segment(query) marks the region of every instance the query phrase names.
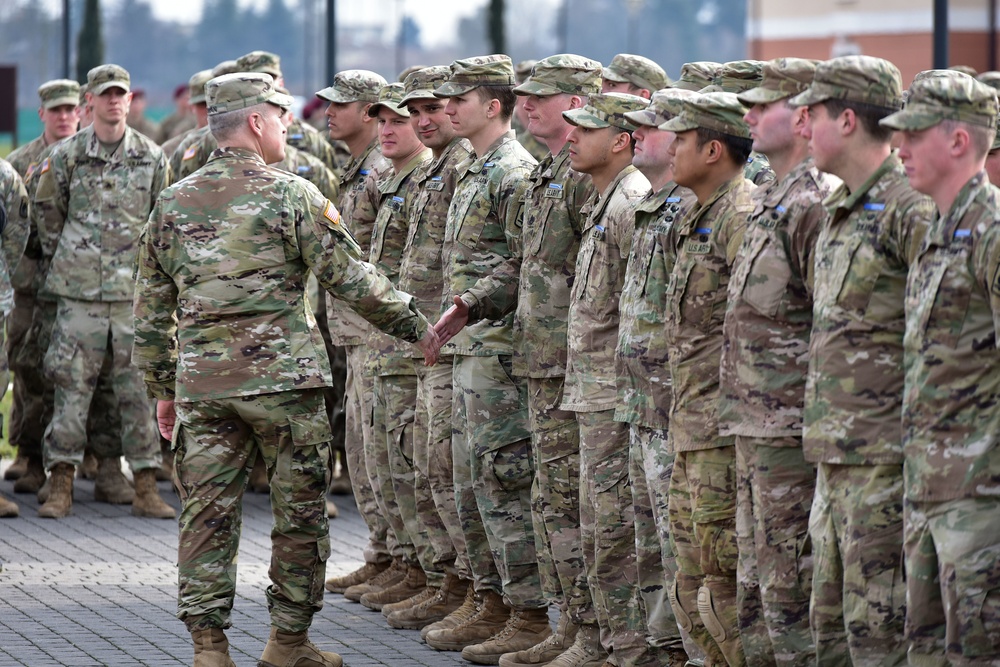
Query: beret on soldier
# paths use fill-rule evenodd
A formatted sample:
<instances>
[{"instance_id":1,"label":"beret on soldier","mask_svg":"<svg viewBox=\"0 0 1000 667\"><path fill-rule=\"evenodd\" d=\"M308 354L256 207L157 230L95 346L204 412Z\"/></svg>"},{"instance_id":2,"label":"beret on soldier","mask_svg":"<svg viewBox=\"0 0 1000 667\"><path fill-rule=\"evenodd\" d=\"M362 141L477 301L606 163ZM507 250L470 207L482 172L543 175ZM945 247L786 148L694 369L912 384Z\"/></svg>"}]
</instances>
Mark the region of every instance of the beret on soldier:
<instances>
[{"instance_id":1,"label":"beret on soldier","mask_svg":"<svg viewBox=\"0 0 1000 667\"><path fill-rule=\"evenodd\" d=\"M642 110L632 111L624 114L627 119L638 125L657 128L670 118L680 113L683 108L682 100L691 98L699 95L695 91L673 88L667 88L654 92L647 108Z\"/></svg>"},{"instance_id":2,"label":"beret on soldier","mask_svg":"<svg viewBox=\"0 0 1000 667\"><path fill-rule=\"evenodd\" d=\"M598 93L590 96L586 105L582 108L563 111L562 115L571 125L592 129L598 129L612 127L629 132L634 131L637 126L624 114L646 108L649 104L649 100L638 96L620 93Z\"/></svg>"},{"instance_id":3,"label":"beret on soldier","mask_svg":"<svg viewBox=\"0 0 1000 667\"><path fill-rule=\"evenodd\" d=\"M359 101L374 103L378 101L379 91L388 83L382 76L374 72L366 70L355 69L341 71L336 74L332 85L317 92L316 96L331 102L344 104Z\"/></svg>"},{"instance_id":4,"label":"beret on soldier","mask_svg":"<svg viewBox=\"0 0 1000 667\"><path fill-rule=\"evenodd\" d=\"M408 75L404 82L404 96L400 104L407 104L410 100L423 99L438 99L434 94L434 90L442 85L448 80L451 71L449 66L433 66L421 69Z\"/></svg>"},{"instance_id":5,"label":"beret on soldier","mask_svg":"<svg viewBox=\"0 0 1000 667\"><path fill-rule=\"evenodd\" d=\"M659 129L677 132L682 132L702 128L741 138L750 138L749 129L743 118L746 110L733 93L718 92L700 93L695 97L683 100L683 109L680 114L663 123Z\"/></svg>"},{"instance_id":6,"label":"beret on soldier","mask_svg":"<svg viewBox=\"0 0 1000 667\"><path fill-rule=\"evenodd\" d=\"M78 106L81 95L79 83L74 80L66 79L57 79L43 83L38 89L38 92L42 108L47 109L65 105Z\"/></svg>"},{"instance_id":7,"label":"beret on soldier","mask_svg":"<svg viewBox=\"0 0 1000 667\"><path fill-rule=\"evenodd\" d=\"M291 107L293 100L290 96L282 93L274 86L274 80L268 73L244 72L225 75L208 80L206 90L209 116L247 108L265 103L269 103L284 108Z\"/></svg>"},{"instance_id":8,"label":"beret on soldier","mask_svg":"<svg viewBox=\"0 0 1000 667\"><path fill-rule=\"evenodd\" d=\"M440 97L452 97L461 95L481 86L513 86L515 82L512 61L507 55L496 54L457 60L451 64L451 74L447 82L435 90L435 96Z\"/></svg>"},{"instance_id":9,"label":"beret on soldier","mask_svg":"<svg viewBox=\"0 0 1000 667\"><path fill-rule=\"evenodd\" d=\"M244 72L261 72L269 74L276 79L282 77L282 73L280 67L280 57L273 53L257 50L244 55L237 59L236 63L239 71Z\"/></svg>"},{"instance_id":10,"label":"beret on soldier","mask_svg":"<svg viewBox=\"0 0 1000 667\"><path fill-rule=\"evenodd\" d=\"M367 111L368 116L373 117L378 116L379 110L383 107L387 108L400 116L409 117L410 115L409 110L402 103L404 95L404 83L394 82L383 86L379 93L378 101L370 106Z\"/></svg>"},{"instance_id":11,"label":"beret on soldier","mask_svg":"<svg viewBox=\"0 0 1000 667\"><path fill-rule=\"evenodd\" d=\"M528 78L522 83L513 89L515 94L524 95L550 96L562 93L574 95L588 95L600 92L602 67L600 62L574 54L560 54L548 57L536 62Z\"/></svg>"},{"instance_id":12,"label":"beret on soldier","mask_svg":"<svg viewBox=\"0 0 1000 667\"><path fill-rule=\"evenodd\" d=\"M806 106L832 99L837 99L891 109L899 109L902 104L902 88L900 72L895 65L884 59L862 55L850 55L836 58L822 62L817 66L813 82L807 90L791 99L790 103L797 106Z\"/></svg>"},{"instance_id":13,"label":"beret on soldier","mask_svg":"<svg viewBox=\"0 0 1000 667\"><path fill-rule=\"evenodd\" d=\"M798 58L780 58L764 63L762 70L762 78L759 86L736 94L744 105L764 104L789 98L805 91L812 82L818 62L814 60Z\"/></svg>"},{"instance_id":14,"label":"beret on soldier","mask_svg":"<svg viewBox=\"0 0 1000 667\"><path fill-rule=\"evenodd\" d=\"M995 130L997 126L997 115L1000 110L996 90L959 71L949 71L945 74L916 80L910 88L906 105L903 109L882 119L880 125L896 130L918 131L930 128L946 120L963 122Z\"/></svg>"},{"instance_id":15,"label":"beret on soldier","mask_svg":"<svg viewBox=\"0 0 1000 667\"><path fill-rule=\"evenodd\" d=\"M188 84L189 92L189 104L206 103L206 98L205 87L207 82L213 78L212 70L203 70L193 75L189 80Z\"/></svg>"},{"instance_id":16,"label":"beret on soldier","mask_svg":"<svg viewBox=\"0 0 1000 667\"><path fill-rule=\"evenodd\" d=\"M607 80L618 82L626 82L643 89L651 91L659 90L670 85L670 81L662 67L653 61L645 57L631 54L617 54L603 70L602 77Z\"/></svg>"},{"instance_id":17,"label":"beret on soldier","mask_svg":"<svg viewBox=\"0 0 1000 667\"><path fill-rule=\"evenodd\" d=\"M113 64L105 64L91 69L88 73L87 79L88 91L94 95L100 95L109 88L116 87L128 92L131 90L130 85L130 76L128 72L120 66Z\"/></svg>"}]
</instances>

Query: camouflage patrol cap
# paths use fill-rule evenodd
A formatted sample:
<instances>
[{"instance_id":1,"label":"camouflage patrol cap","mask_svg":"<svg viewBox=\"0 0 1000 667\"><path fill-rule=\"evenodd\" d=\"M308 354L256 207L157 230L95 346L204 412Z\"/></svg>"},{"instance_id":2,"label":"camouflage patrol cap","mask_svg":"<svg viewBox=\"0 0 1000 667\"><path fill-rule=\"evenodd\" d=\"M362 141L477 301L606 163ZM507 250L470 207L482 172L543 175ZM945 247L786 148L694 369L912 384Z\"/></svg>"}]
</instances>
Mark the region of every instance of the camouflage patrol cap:
<instances>
[{"instance_id":1,"label":"camouflage patrol cap","mask_svg":"<svg viewBox=\"0 0 1000 667\"><path fill-rule=\"evenodd\" d=\"M280 67L280 56L269 52L257 50L244 55L236 60L238 71L245 72L261 72L269 74L276 79L283 77Z\"/></svg>"},{"instance_id":2,"label":"camouflage patrol cap","mask_svg":"<svg viewBox=\"0 0 1000 667\"><path fill-rule=\"evenodd\" d=\"M987 71L981 73L976 77L978 81L1000 91L1000 71Z\"/></svg>"},{"instance_id":3,"label":"camouflage patrol cap","mask_svg":"<svg viewBox=\"0 0 1000 667\"><path fill-rule=\"evenodd\" d=\"M115 87L122 89L126 92L130 92L130 76L128 72L120 66L113 64L105 64L93 68L88 72L87 79L88 91L94 95L99 95L110 88Z\"/></svg>"},{"instance_id":4,"label":"camouflage patrol cap","mask_svg":"<svg viewBox=\"0 0 1000 667\"><path fill-rule=\"evenodd\" d=\"M404 83L394 82L380 88L378 101L370 106L367 111L368 116L377 118L379 110L383 107L387 108L397 114L408 118L410 114L406 106L402 104L404 93Z\"/></svg>"},{"instance_id":5,"label":"camouflage patrol cap","mask_svg":"<svg viewBox=\"0 0 1000 667\"><path fill-rule=\"evenodd\" d=\"M530 74L532 69L537 62L537 60L531 59L521 61L514 65L515 77L517 83L520 84L526 80Z\"/></svg>"},{"instance_id":6,"label":"camouflage patrol cap","mask_svg":"<svg viewBox=\"0 0 1000 667\"><path fill-rule=\"evenodd\" d=\"M242 71L238 65L236 60L227 60L219 63L211 69L212 78L226 74L238 73Z\"/></svg>"},{"instance_id":7,"label":"camouflage patrol cap","mask_svg":"<svg viewBox=\"0 0 1000 667\"><path fill-rule=\"evenodd\" d=\"M331 102L340 103L348 103L359 101L374 103L378 101L379 92L383 86L387 85L387 81L380 75L368 70L353 69L341 71L336 74L332 85L317 92L316 96Z\"/></svg>"},{"instance_id":8,"label":"camouflage patrol cap","mask_svg":"<svg viewBox=\"0 0 1000 667\"><path fill-rule=\"evenodd\" d=\"M910 88L905 108L880 120L880 125L896 130L918 131L930 128L945 120L959 121L995 130L997 126L997 115L1000 110L995 90L970 76L958 71L950 71L949 75L944 75L925 78L915 82Z\"/></svg>"},{"instance_id":9,"label":"camouflage patrol cap","mask_svg":"<svg viewBox=\"0 0 1000 667\"><path fill-rule=\"evenodd\" d=\"M712 130L735 137L750 138L749 129L743 118L746 111L735 94L723 92L710 92L701 94L683 101L683 108L680 114L660 125L658 129L676 132L683 132L700 128Z\"/></svg>"},{"instance_id":10,"label":"camouflage patrol cap","mask_svg":"<svg viewBox=\"0 0 1000 667\"><path fill-rule=\"evenodd\" d=\"M643 89L654 91L670 86L670 81L662 67L653 61L642 56L629 54L619 54L614 56L610 64L603 68L602 78L607 80L618 82L626 82Z\"/></svg>"},{"instance_id":11,"label":"camouflage patrol cap","mask_svg":"<svg viewBox=\"0 0 1000 667\"><path fill-rule=\"evenodd\" d=\"M600 62L573 54L561 54L548 57L536 62L527 80L513 89L514 94L548 96L564 93L574 95L589 95L600 92L602 67Z\"/></svg>"},{"instance_id":12,"label":"camouflage patrol cap","mask_svg":"<svg viewBox=\"0 0 1000 667\"><path fill-rule=\"evenodd\" d=\"M680 78L672 84L672 87L694 91L698 91L712 84L712 82L722 64L711 61L697 61L686 63L682 66Z\"/></svg>"},{"instance_id":13,"label":"camouflage patrol cap","mask_svg":"<svg viewBox=\"0 0 1000 667\"><path fill-rule=\"evenodd\" d=\"M507 55L496 54L457 60L451 64L451 74L448 81L435 91L436 97L450 97L462 95L480 86L514 86L514 72L511 59Z\"/></svg>"},{"instance_id":14,"label":"camouflage patrol cap","mask_svg":"<svg viewBox=\"0 0 1000 667\"><path fill-rule=\"evenodd\" d=\"M791 99L790 103L797 106L806 106L832 99L838 99L892 109L900 109L902 102L902 91L901 76L897 67L887 60L866 55L850 55L836 58L822 62L817 66L813 82L807 90Z\"/></svg>"},{"instance_id":15,"label":"camouflage patrol cap","mask_svg":"<svg viewBox=\"0 0 1000 667\"><path fill-rule=\"evenodd\" d=\"M970 66L966 65L953 65L948 68L949 70L954 71L960 72L968 75L974 78L977 77L978 73L976 69Z\"/></svg>"},{"instance_id":16,"label":"camouflage patrol cap","mask_svg":"<svg viewBox=\"0 0 1000 667\"><path fill-rule=\"evenodd\" d=\"M208 81L214 78L211 70L203 70L193 75L189 80L189 104L193 104L206 103L206 99L205 87Z\"/></svg>"},{"instance_id":17,"label":"camouflage patrol cap","mask_svg":"<svg viewBox=\"0 0 1000 667\"><path fill-rule=\"evenodd\" d=\"M85 83L80 85L79 100L78 106L84 106L86 103L86 94L89 90L89 86Z\"/></svg>"},{"instance_id":18,"label":"camouflage patrol cap","mask_svg":"<svg viewBox=\"0 0 1000 667\"><path fill-rule=\"evenodd\" d=\"M764 104L789 98L805 91L812 82L818 62L814 60L798 58L779 58L766 62L763 66L760 86L738 93L738 98L744 105Z\"/></svg>"},{"instance_id":19,"label":"camouflage patrol cap","mask_svg":"<svg viewBox=\"0 0 1000 667\"><path fill-rule=\"evenodd\" d=\"M592 129L614 127L623 131L632 132L638 127L626 117L627 113L644 109L650 104L648 99L634 95L619 93L595 93L589 97L587 104L582 108L563 111L562 115L571 125Z\"/></svg>"},{"instance_id":20,"label":"camouflage patrol cap","mask_svg":"<svg viewBox=\"0 0 1000 667\"><path fill-rule=\"evenodd\" d=\"M260 72L241 72L215 77L207 82L206 89L209 116L252 107L259 104L268 103L284 108L289 108L294 100L288 95L280 93L275 86L273 78L268 74Z\"/></svg>"},{"instance_id":21,"label":"camouflage patrol cap","mask_svg":"<svg viewBox=\"0 0 1000 667\"><path fill-rule=\"evenodd\" d=\"M434 66L421 69L408 75L404 83L404 96L400 103L404 105L412 100L423 99L438 99L434 94L434 90L442 85L448 80L451 71L449 66Z\"/></svg>"},{"instance_id":22,"label":"camouflage patrol cap","mask_svg":"<svg viewBox=\"0 0 1000 667\"><path fill-rule=\"evenodd\" d=\"M763 62L756 60L741 60L724 63L717 72L710 85L700 92L728 92L737 94L758 86L762 79Z\"/></svg>"},{"instance_id":23,"label":"camouflage patrol cap","mask_svg":"<svg viewBox=\"0 0 1000 667\"><path fill-rule=\"evenodd\" d=\"M680 113L683 107L683 100L699 95L696 92L684 89L667 88L654 92L647 108L626 113L625 117L637 125L657 128L667 120Z\"/></svg>"},{"instance_id":24,"label":"camouflage patrol cap","mask_svg":"<svg viewBox=\"0 0 1000 667\"><path fill-rule=\"evenodd\" d=\"M397 76L397 82L403 83L410 74L414 72L418 71L427 67L426 65L419 64L417 65L412 65L403 69Z\"/></svg>"},{"instance_id":25,"label":"camouflage patrol cap","mask_svg":"<svg viewBox=\"0 0 1000 667\"><path fill-rule=\"evenodd\" d=\"M46 110L65 105L78 106L81 95L79 83L74 80L66 79L57 79L43 83L38 89L38 94L41 101L41 106Z\"/></svg>"}]
</instances>

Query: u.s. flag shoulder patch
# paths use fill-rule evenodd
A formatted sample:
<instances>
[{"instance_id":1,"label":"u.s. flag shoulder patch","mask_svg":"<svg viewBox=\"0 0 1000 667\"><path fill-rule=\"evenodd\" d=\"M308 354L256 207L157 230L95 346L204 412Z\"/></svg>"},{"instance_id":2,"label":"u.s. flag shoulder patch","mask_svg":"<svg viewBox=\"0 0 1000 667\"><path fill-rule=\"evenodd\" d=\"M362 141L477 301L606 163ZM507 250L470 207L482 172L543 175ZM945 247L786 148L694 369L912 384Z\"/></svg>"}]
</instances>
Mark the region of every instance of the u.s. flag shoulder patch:
<instances>
[{"instance_id":1,"label":"u.s. flag shoulder patch","mask_svg":"<svg viewBox=\"0 0 1000 667\"><path fill-rule=\"evenodd\" d=\"M340 216L339 212L331 202L328 199L323 212L323 216L329 220L332 224L339 225L340 223Z\"/></svg>"},{"instance_id":2,"label":"u.s. flag shoulder patch","mask_svg":"<svg viewBox=\"0 0 1000 667\"><path fill-rule=\"evenodd\" d=\"M197 153L197 145L192 145L185 151L182 157L183 160L189 160L194 158Z\"/></svg>"},{"instance_id":3,"label":"u.s. flag shoulder patch","mask_svg":"<svg viewBox=\"0 0 1000 667\"><path fill-rule=\"evenodd\" d=\"M39 173L40 175L45 173L49 170L50 162L49 158L45 158L41 164L39 168Z\"/></svg>"}]
</instances>

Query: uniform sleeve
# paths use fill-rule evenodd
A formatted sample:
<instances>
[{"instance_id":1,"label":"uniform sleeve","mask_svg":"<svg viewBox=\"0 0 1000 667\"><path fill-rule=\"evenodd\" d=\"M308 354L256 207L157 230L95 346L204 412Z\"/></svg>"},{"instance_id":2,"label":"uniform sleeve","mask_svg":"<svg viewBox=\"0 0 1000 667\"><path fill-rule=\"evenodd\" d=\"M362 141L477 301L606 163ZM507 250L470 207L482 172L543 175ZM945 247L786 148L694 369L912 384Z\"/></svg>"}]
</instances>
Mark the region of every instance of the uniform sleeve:
<instances>
[{"instance_id":1,"label":"uniform sleeve","mask_svg":"<svg viewBox=\"0 0 1000 667\"><path fill-rule=\"evenodd\" d=\"M929 228L936 215L936 209L932 200L927 197L921 196L904 209L894 222L898 226L893 237L900 239L899 253L901 258L907 266L911 265L920 253L924 239Z\"/></svg>"},{"instance_id":2,"label":"uniform sleeve","mask_svg":"<svg viewBox=\"0 0 1000 667\"><path fill-rule=\"evenodd\" d=\"M796 263L795 270L801 278L808 293L813 295L815 273L814 266L816 242L824 221L828 214L820 202L809 204L803 209L794 229L790 239L791 252L790 257Z\"/></svg>"},{"instance_id":3,"label":"uniform sleeve","mask_svg":"<svg viewBox=\"0 0 1000 667\"><path fill-rule=\"evenodd\" d=\"M366 320L386 333L410 342L418 342L431 325L418 310L412 297L396 290L388 279L370 264L361 260L361 250L357 242L342 223L341 216L332 203L313 188L292 195L301 205L293 205L297 238L302 257L326 290L349 305Z\"/></svg>"},{"instance_id":4,"label":"uniform sleeve","mask_svg":"<svg viewBox=\"0 0 1000 667\"><path fill-rule=\"evenodd\" d=\"M150 397L169 401L174 398L177 360L176 322L175 315L178 291L173 279L163 270L157 257L156 237L161 224L160 204L159 199L140 236L138 247L133 305L134 327L135 333L132 354L133 363L144 373L144 378Z\"/></svg>"},{"instance_id":5,"label":"uniform sleeve","mask_svg":"<svg viewBox=\"0 0 1000 667\"><path fill-rule=\"evenodd\" d=\"M733 209L728 214L724 223L724 236L721 240L725 245L725 252L727 265L731 268L734 267L739 256L748 221L749 211L737 209Z\"/></svg>"},{"instance_id":6,"label":"uniform sleeve","mask_svg":"<svg viewBox=\"0 0 1000 667\"><path fill-rule=\"evenodd\" d=\"M28 196L23 182L12 166L4 171L5 177L9 182L5 190L4 207L6 211L6 221L2 234L3 255L9 279L12 278L17 268L25 249L30 229Z\"/></svg>"},{"instance_id":7,"label":"uniform sleeve","mask_svg":"<svg viewBox=\"0 0 1000 667\"><path fill-rule=\"evenodd\" d=\"M39 239L44 257L51 258L54 254L65 225L68 209L70 170L63 151L55 150L39 165L38 185L32 202L31 213L38 232Z\"/></svg>"}]
</instances>

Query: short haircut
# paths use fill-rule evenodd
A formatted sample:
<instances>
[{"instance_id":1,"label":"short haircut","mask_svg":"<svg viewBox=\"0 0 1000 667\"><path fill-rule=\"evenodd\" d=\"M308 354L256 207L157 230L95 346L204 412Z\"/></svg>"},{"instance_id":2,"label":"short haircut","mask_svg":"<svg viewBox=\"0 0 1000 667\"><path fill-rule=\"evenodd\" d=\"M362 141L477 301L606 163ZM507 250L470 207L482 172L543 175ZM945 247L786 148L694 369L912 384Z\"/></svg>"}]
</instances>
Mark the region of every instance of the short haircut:
<instances>
[{"instance_id":1,"label":"short haircut","mask_svg":"<svg viewBox=\"0 0 1000 667\"><path fill-rule=\"evenodd\" d=\"M714 130L700 127L696 128L697 138L697 146L700 150L707 143L716 139L725 146L727 153L731 160L737 165L743 165L747 161L752 150L752 139L749 138L739 137Z\"/></svg>"},{"instance_id":2,"label":"short haircut","mask_svg":"<svg viewBox=\"0 0 1000 667\"><path fill-rule=\"evenodd\" d=\"M226 141L232 137L239 128L245 125L248 118L254 113L263 113L263 107L272 106L266 103L262 103L253 106L212 115L209 115L208 120L209 127L212 134L218 142Z\"/></svg>"},{"instance_id":3,"label":"short haircut","mask_svg":"<svg viewBox=\"0 0 1000 667\"><path fill-rule=\"evenodd\" d=\"M474 90L483 102L488 102L493 99L497 99L501 105L501 118L504 120L510 120L512 116L517 99L517 97L513 91L513 86L507 85L482 85L476 87Z\"/></svg>"},{"instance_id":4,"label":"short haircut","mask_svg":"<svg viewBox=\"0 0 1000 667\"><path fill-rule=\"evenodd\" d=\"M819 103L825 106L828 114L834 118L840 116L845 110L849 109L853 111L864 131L874 140L880 143L889 143L892 137L893 129L879 125L879 121L898 110L860 102L832 98Z\"/></svg>"},{"instance_id":5,"label":"short haircut","mask_svg":"<svg viewBox=\"0 0 1000 667\"><path fill-rule=\"evenodd\" d=\"M980 159L989 153L995 137L995 131L982 126L955 120L948 119L940 122L941 129L945 132L948 133L960 128L964 129L969 133L971 145L978 159Z\"/></svg>"}]
</instances>

